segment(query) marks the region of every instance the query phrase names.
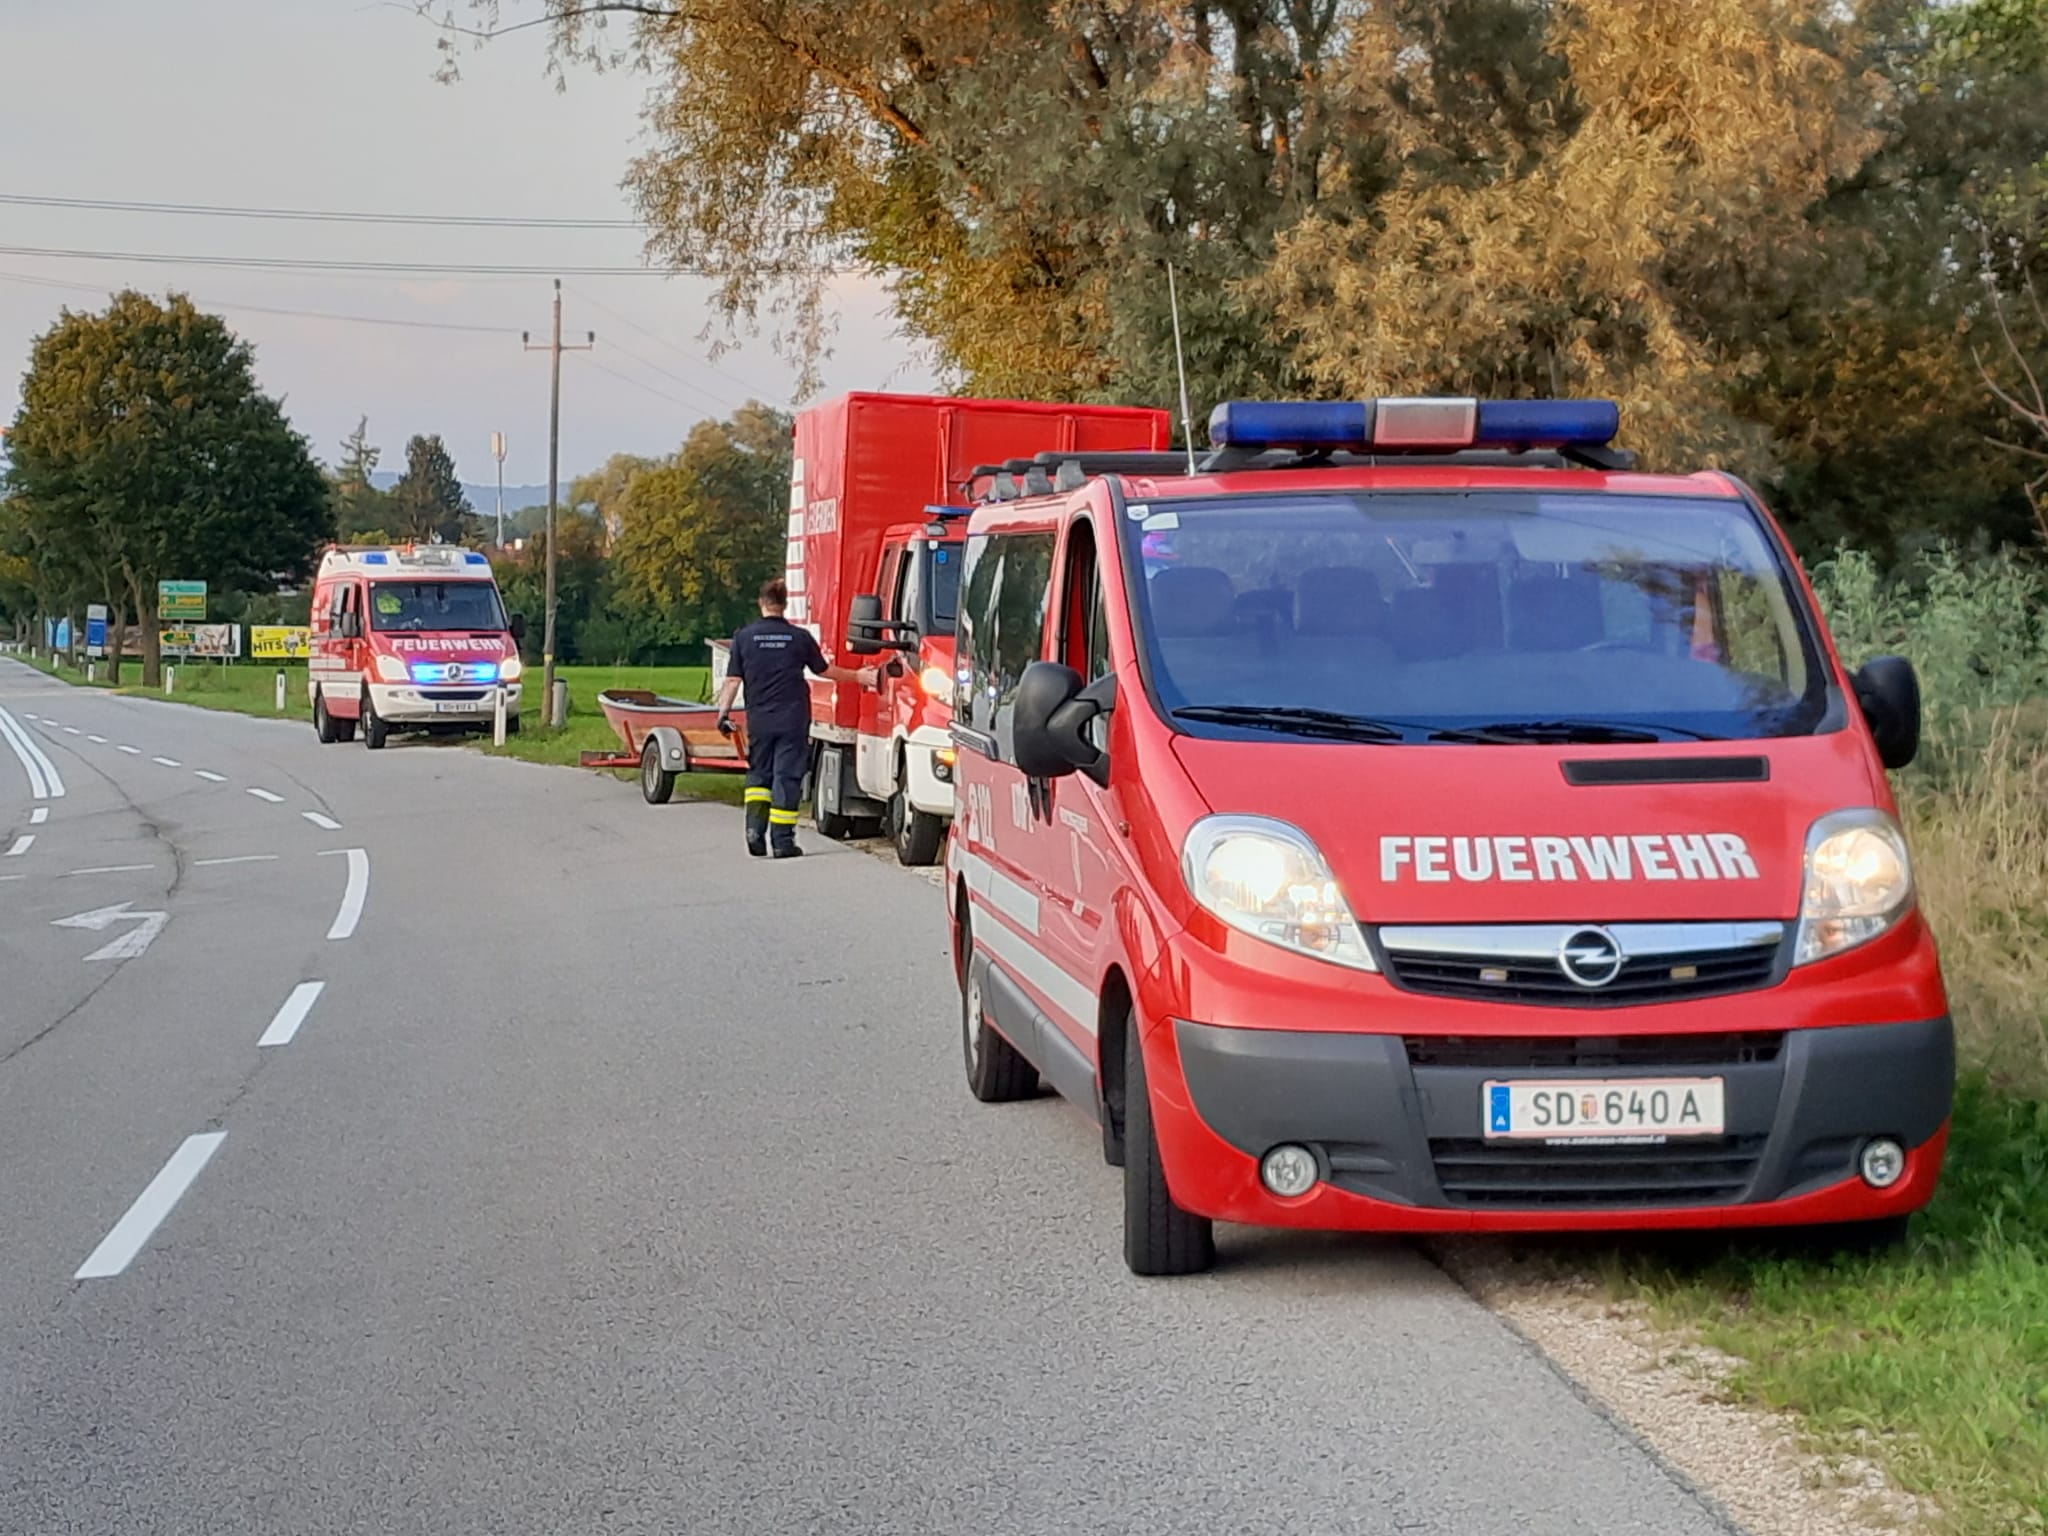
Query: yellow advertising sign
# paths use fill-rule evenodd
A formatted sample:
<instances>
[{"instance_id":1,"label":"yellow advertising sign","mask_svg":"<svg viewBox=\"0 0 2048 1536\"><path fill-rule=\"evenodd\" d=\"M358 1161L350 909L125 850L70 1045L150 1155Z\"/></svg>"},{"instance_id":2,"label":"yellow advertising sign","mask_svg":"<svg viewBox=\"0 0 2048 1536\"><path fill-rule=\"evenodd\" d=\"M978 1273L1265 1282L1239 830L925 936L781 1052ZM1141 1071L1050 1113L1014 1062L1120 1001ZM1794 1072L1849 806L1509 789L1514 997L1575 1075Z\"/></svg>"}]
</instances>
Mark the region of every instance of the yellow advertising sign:
<instances>
[{"instance_id":1,"label":"yellow advertising sign","mask_svg":"<svg viewBox=\"0 0 2048 1536\"><path fill-rule=\"evenodd\" d=\"M250 630L250 654L256 660L301 660L309 656L311 633L310 627L251 625Z\"/></svg>"}]
</instances>

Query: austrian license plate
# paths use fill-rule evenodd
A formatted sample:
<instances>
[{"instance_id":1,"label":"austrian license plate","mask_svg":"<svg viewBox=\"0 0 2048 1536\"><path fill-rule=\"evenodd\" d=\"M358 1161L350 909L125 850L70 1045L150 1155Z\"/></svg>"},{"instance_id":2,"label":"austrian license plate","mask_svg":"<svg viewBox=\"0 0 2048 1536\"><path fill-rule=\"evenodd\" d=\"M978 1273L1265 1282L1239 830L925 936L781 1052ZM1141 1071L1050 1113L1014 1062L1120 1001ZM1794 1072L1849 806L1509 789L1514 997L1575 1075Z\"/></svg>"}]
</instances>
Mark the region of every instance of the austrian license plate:
<instances>
[{"instance_id":1,"label":"austrian license plate","mask_svg":"<svg viewBox=\"0 0 2048 1536\"><path fill-rule=\"evenodd\" d=\"M479 712L479 706L474 703L462 701L436 701L433 706L435 712L439 714L472 715Z\"/></svg>"},{"instance_id":2,"label":"austrian license plate","mask_svg":"<svg viewBox=\"0 0 2048 1536\"><path fill-rule=\"evenodd\" d=\"M1607 1080L1514 1080L1485 1082L1482 1089L1482 1112L1487 1140L1546 1140L1615 1138L1717 1136L1725 1133L1724 1079L1711 1077Z\"/></svg>"}]
</instances>

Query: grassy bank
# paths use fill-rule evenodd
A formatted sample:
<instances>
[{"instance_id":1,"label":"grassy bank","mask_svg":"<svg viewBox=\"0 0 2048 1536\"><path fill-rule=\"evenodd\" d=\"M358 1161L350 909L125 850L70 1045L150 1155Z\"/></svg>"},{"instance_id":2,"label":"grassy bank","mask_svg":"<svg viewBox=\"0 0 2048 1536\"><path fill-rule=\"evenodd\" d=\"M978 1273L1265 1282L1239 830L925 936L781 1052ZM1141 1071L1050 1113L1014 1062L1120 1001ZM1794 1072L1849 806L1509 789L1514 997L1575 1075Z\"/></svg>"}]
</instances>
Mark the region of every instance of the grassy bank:
<instances>
[{"instance_id":1,"label":"grassy bank","mask_svg":"<svg viewBox=\"0 0 2048 1536\"><path fill-rule=\"evenodd\" d=\"M1642 1246L1609 1252L1601 1262L1615 1287L1745 1362L1730 1384L1746 1400L1795 1413L1821 1447L1877 1456L1902 1486L1935 1502L1943 1528L1967 1536L2048 1530L2048 992L2048 627L2048 588L2020 567L1937 561L1922 592L1886 586L1854 560L1821 574L1832 625L1850 664L1883 650L1912 655L1922 672L1930 729L1922 762L1898 777L1920 892L1941 943L1964 1069L1942 1190L1900 1251L1855 1257L1802 1257L1766 1242L1673 1250Z\"/></svg>"}]
</instances>

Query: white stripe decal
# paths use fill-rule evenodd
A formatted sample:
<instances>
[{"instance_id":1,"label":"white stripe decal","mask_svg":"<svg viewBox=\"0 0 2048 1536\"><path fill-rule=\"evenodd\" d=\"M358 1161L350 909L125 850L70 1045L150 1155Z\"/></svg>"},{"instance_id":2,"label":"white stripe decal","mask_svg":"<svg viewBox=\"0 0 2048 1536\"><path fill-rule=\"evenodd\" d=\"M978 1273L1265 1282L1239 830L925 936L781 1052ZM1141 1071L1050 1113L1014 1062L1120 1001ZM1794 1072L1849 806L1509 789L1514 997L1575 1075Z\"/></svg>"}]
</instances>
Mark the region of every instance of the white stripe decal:
<instances>
[{"instance_id":1,"label":"white stripe decal","mask_svg":"<svg viewBox=\"0 0 2048 1536\"><path fill-rule=\"evenodd\" d=\"M1029 941L996 920L975 925L975 940L999 960L1004 967L1045 995L1052 1007L1091 1036L1096 1033L1097 999L1092 989L1063 970Z\"/></svg>"},{"instance_id":2,"label":"white stripe decal","mask_svg":"<svg viewBox=\"0 0 2048 1536\"><path fill-rule=\"evenodd\" d=\"M1037 895L998 870L980 856L963 850L956 855L956 867L964 874L971 892L1010 918L1034 937L1040 932L1040 909Z\"/></svg>"}]
</instances>

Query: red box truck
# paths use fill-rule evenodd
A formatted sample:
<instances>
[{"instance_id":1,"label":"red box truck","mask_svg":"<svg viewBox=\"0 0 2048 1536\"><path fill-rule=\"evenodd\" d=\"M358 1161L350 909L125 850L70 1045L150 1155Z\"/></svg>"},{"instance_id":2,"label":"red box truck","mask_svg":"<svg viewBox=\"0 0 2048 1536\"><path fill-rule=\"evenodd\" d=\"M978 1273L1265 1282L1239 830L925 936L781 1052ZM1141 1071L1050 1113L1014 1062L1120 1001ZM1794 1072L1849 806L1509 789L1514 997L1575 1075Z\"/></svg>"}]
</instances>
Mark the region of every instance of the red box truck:
<instances>
[{"instance_id":1,"label":"red box truck","mask_svg":"<svg viewBox=\"0 0 2048 1536\"><path fill-rule=\"evenodd\" d=\"M803 412L795 420L786 571L792 621L810 628L829 660L887 654L875 689L817 680L812 693L812 806L817 830L834 839L882 826L907 865L936 861L953 808L951 719L955 680L953 632L966 523L963 487L975 471L1048 451L1158 450L1169 446L1170 418L1164 410L853 392Z\"/></svg>"}]
</instances>

